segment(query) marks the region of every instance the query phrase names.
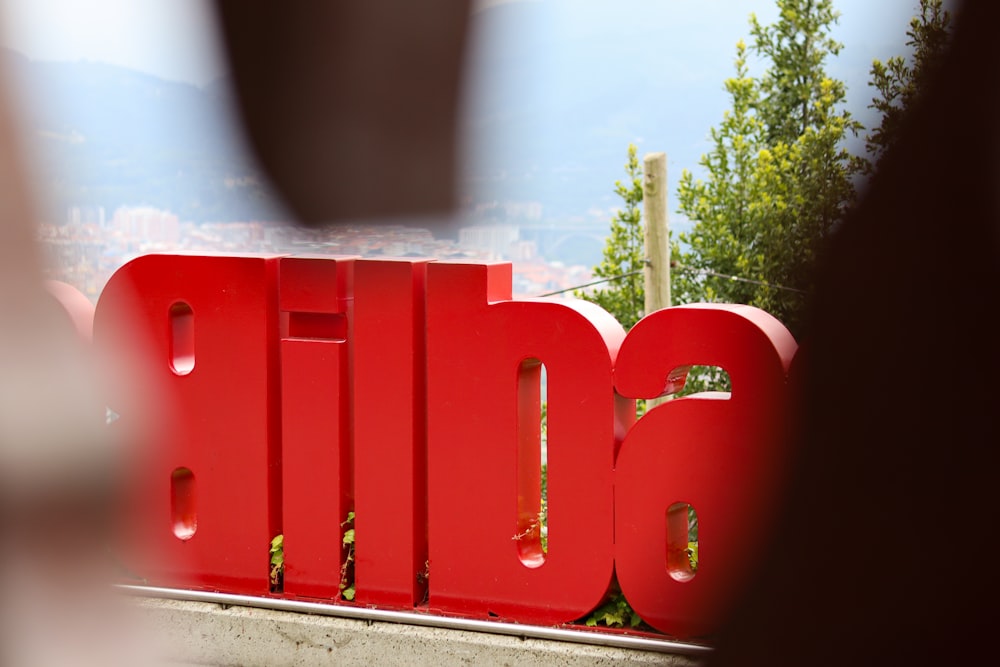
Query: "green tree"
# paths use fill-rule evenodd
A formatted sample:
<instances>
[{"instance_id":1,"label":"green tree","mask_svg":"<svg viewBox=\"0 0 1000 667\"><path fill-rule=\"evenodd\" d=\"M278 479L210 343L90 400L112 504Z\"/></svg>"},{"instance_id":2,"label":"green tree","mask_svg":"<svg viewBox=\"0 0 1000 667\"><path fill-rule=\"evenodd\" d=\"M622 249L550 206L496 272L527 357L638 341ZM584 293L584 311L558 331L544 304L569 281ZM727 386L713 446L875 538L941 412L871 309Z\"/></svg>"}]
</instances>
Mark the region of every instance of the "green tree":
<instances>
[{"instance_id":1,"label":"green tree","mask_svg":"<svg viewBox=\"0 0 1000 667\"><path fill-rule=\"evenodd\" d=\"M684 270L674 272L673 297L678 303L731 300L735 302L750 302L756 289L745 283L733 283L710 275L717 272L732 275L750 273L752 260L747 255L747 240L764 225L768 207L760 196L757 162L765 142L765 128L754 111L760 100L759 83L747 75L745 43L741 40L737 45L736 76L727 80L724 85L732 100L732 109L725 112L721 124L709 131L714 148L699 161L711 177L706 181L695 181L690 171L682 171L678 193L679 211L696 223L692 233L680 235L690 249L678 256ZM758 256L756 264L766 259ZM675 247L671 254L679 254Z\"/></svg>"},{"instance_id":2,"label":"green tree","mask_svg":"<svg viewBox=\"0 0 1000 667\"><path fill-rule=\"evenodd\" d=\"M626 181L615 181L615 190L625 206L613 216L601 263L593 269L595 278L607 280L606 286L588 292L577 290L574 296L596 303L614 316L628 330L644 315L644 278L643 273L645 264L644 231L640 207L643 199L642 174L636 155L636 145L629 144L625 166Z\"/></svg>"},{"instance_id":3,"label":"green tree","mask_svg":"<svg viewBox=\"0 0 1000 667\"><path fill-rule=\"evenodd\" d=\"M769 145L793 143L811 128L819 128L828 124L833 105L823 102L824 98L831 97L834 105L845 98L845 87L842 82L828 78L823 67L828 55L839 55L842 45L828 36L830 28L837 20L840 14L834 10L832 0L777 0L779 19L774 24L762 26L754 14L750 16L751 34L754 39L752 50L771 64L760 81L762 98L757 105Z\"/></svg>"},{"instance_id":4,"label":"green tree","mask_svg":"<svg viewBox=\"0 0 1000 667\"><path fill-rule=\"evenodd\" d=\"M724 83L733 104L718 127L711 129L712 150L699 161L708 175L702 181L685 169L678 185L678 211L694 223L690 233L679 235L685 250L674 250L678 266L674 290L676 302L713 301L750 304L772 313L798 335L803 329L805 298L812 287L812 268L817 251L855 198L852 178L861 168L861 163L847 152L844 139L862 128L844 109L845 85L825 75L824 60L842 47L828 35L838 16L829 0L777 0L780 16L774 25L763 26L751 15L752 50L769 64L759 79L748 74L746 44L737 43L736 75Z\"/></svg>"},{"instance_id":5,"label":"green tree","mask_svg":"<svg viewBox=\"0 0 1000 667\"><path fill-rule=\"evenodd\" d=\"M913 50L909 59L896 55L883 62L874 59L870 73L870 84L878 93L869 106L881 113L880 123L866 137L866 150L869 160L866 165L866 171L874 171L886 149L896 141L906 113L918 97L919 93L936 73L949 42L951 22L951 14L944 9L942 0L919 0L919 14L911 19L905 44Z\"/></svg>"}]
</instances>

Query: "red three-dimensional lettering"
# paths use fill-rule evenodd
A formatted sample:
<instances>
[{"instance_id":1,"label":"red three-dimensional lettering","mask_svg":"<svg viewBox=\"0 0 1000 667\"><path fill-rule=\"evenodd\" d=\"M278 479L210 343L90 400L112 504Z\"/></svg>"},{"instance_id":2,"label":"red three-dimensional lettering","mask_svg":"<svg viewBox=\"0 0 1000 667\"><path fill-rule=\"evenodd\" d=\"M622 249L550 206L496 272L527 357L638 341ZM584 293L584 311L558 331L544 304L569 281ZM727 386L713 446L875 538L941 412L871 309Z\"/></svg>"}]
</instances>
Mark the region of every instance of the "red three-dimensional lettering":
<instances>
[{"instance_id":1,"label":"red three-dimensional lettering","mask_svg":"<svg viewBox=\"0 0 1000 667\"><path fill-rule=\"evenodd\" d=\"M425 276L429 260L359 260L356 266L354 367L355 387L355 494L356 526L355 567L356 601L363 604L411 608L423 600L427 588L426 425L426 377L424 303Z\"/></svg>"},{"instance_id":2,"label":"red three-dimensional lettering","mask_svg":"<svg viewBox=\"0 0 1000 667\"><path fill-rule=\"evenodd\" d=\"M95 308L84 294L68 283L48 279L45 284L47 293L56 301L81 340L88 343L92 341L93 331L93 324Z\"/></svg>"},{"instance_id":3,"label":"red three-dimensional lettering","mask_svg":"<svg viewBox=\"0 0 1000 667\"><path fill-rule=\"evenodd\" d=\"M350 350L353 343L353 259L322 256L298 256L281 258L279 276L279 305L282 319L281 362L282 503L284 560L283 590L291 595L331 599L340 596L341 568L344 557L340 526L351 504L351 435Z\"/></svg>"},{"instance_id":4,"label":"red three-dimensional lettering","mask_svg":"<svg viewBox=\"0 0 1000 667\"><path fill-rule=\"evenodd\" d=\"M670 308L649 314L630 331L620 351L615 370L615 386L621 394L635 398L652 398L681 389L686 368L692 365L719 366L729 372L732 395L714 393L678 398L653 408L629 431L616 462L615 561L621 590L638 614L655 628L678 637L694 637L711 631L733 595L762 554L761 536L768 532L774 494L787 454L787 372L797 345L778 320L753 307L712 304ZM699 553L697 573L692 572L685 553L688 538L687 505L695 507L699 521Z\"/></svg>"},{"instance_id":5,"label":"red three-dimensional lettering","mask_svg":"<svg viewBox=\"0 0 1000 667\"><path fill-rule=\"evenodd\" d=\"M613 463L616 441L634 418L634 403L616 399L612 387L612 363L625 331L609 314L592 304L511 300L511 265L431 263L428 267L427 307L428 387L428 467L431 609L549 624L569 622L589 612L606 594L613 570ZM539 365L547 369L548 423L548 553L542 551L540 529Z\"/></svg>"},{"instance_id":6,"label":"red three-dimensional lettering","mask_svg":"<svg viewBox=\"0 0 1000 667\"><path fill-rule=\"evenodd\" d=\"M129 387L127 391L150 391L145 398L161 406L164 417L152 428L137 422L141 415L120 407L132 403L128 395L110 395L109 408L122 412L116 426L145 436L131 448L126 466L125 539L120 552L127 568L159 585L214 589L237 593L260 594L268 593L268 564L263 546L280 530L280 489L279 414L276 400L277 336L276 257L184 256L145 255L129 263L113 275L102 294L95 312L94 339L105 359L121 358L137 339L146 347L142 354L128 356L126 372L153 383Z\"/></svg>"},{"instance_id":7,"label":"red three-dimensional lettering","mask_svg":"<svg viewBox=\"0 0 1000 667\"><path fill-rule=\"evenodd\" d=\"M542 624L569 623L589 613L606 595L614 568L631 606L652 626L680 638L707 633L759 558L785 459L789 367L796 343L776 319L752 307L720 305L685 306L652 313L626 334L610 315L589 302L511 301L511 264L356 259L321 256L147 256L134 260L112 276L95 311L94 340L102 359L119 361L136 381L108 397L108 406L121 415L110 427L138 435L126 458L126 534L119 553L125 565L152 584L268 595L267 543L279 532L285 535L284 595L332 600L340 598L343 520L356 509L356 601L361 604L411 609L429 595L429 610ZM692 364L722 366L732 378L732 395L694 395L655 407L635 425L634 399L673 393L683 384L684 369ZM544 367L548 396L547 517L542 512L541 386ZM692 573L687 556L687 505L695 506L700 522L699 569ZM134 392L162 409L155 423L132 400Z\"/></svg>"}]
</instances>

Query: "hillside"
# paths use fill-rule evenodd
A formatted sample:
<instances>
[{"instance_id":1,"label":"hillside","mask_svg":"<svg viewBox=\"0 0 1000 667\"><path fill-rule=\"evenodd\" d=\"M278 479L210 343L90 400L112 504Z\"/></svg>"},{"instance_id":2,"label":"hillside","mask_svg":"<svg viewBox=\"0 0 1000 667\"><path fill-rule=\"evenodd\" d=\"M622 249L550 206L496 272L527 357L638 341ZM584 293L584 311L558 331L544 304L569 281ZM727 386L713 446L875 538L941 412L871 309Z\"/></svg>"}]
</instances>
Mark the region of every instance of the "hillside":
<instances>
[{"instance_id":1,"label":"hillside","mask_svg":"<svg viewBox=\"0 0 1000 667\"><path fill-rule=\"evenodd\" d=\"M60 223L69 207L102 206L110 212L120 205L148 205L170 210L185 220L197 222L274 219L279 217L273 198L233 129L227 83L222 80L204 88L166 81L156 77L105 64L35 62L7 49L1 53L14 88L23 92L24 144L34 157L35 182L46 208L46 219Z\"/></svg>"}]
</instances>

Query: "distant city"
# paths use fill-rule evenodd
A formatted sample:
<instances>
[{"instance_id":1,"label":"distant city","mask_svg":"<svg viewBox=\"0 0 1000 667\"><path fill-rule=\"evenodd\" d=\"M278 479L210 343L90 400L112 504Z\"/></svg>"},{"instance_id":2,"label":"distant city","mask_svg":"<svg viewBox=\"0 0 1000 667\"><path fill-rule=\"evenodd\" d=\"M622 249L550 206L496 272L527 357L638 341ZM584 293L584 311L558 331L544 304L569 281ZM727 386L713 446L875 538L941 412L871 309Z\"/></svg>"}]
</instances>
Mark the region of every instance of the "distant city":
<instances>
[{"instance_id":1,"label":"distant city","mask_svg":"<svg viewBox=\"0 0 1000 667\"><path fill-rule=\"evenodd\" d=\"M38 62L10 50L0 49L0 60L27 98L22 141L34 156L32 178L40 206L39 237L48 253L48 277L74 285L95 302L112 273L132 258L145 253L179 251L210 252L321 253L367 257L418 256L445 259L510 260L514 265L514 294L530 298L587 283L607 237L611 202L580 206L595 209L585 214L541 193L487 187L479 169L468 166L459 188L461 228L449 238L437 238L428 231L408 226L339 225L323 229L308 229L282 222L288 216L235 130L230 110L230 87L223 81L201 88L103 64ZM598 190L611 193L610 177Z\"/></svg>"},{"instance_id":2,"label":"distant city","mask_svg":"<svg viewBox=\"0 0 1000 667\"><path fill-rule=\"evenodd\" d=\"M586 9L562 2L565 20L554 21L550 3L491 3L472 18L477 47L470 55L471 91L460 125L467 158L459 184L464 226L455 239L438 239L424 229L349 225L313 231L279 222L284 216L241 140L232 118L232 89L226 75L204 84L165 78L88 58L65 63L0 47L0 61L11 86L24 96L24 146L34 157L33 183L42 206L39 236L49 254L48 276L74 285L94 301L113 271L138 254L163 251L302 252L378 257L396 255L513 261L517 297L538 296L589 282L607 236L610 219L620 202L613 185L622 178L627 145L668 153L668 209L682 168L700 175L699 157L711 147L708 134L729 104L722 82L732 73L733 44L747 32L747 15L758 3L763 21L772 2L732 1L730 11L704 14L695 3L649 3L651 15L641 21L614 3L590 3ZM916 0L842 1L844 54L831 63L831 74L847 82L855 116L867 123L867 75L873 57L884 58L902 49L903 30ZM690 222L671 210L673 231L690 230Z\"/></svg>"},{"instance_id":3,"label":"distant city","mask_svg":"<svg viewBox=\"0 0 1000 667\"><path fill-rule=\"evenodd\" d=\"M70 207L63 224L42 223L37 234L46 254L46 277L73 285L95 303L112 274L131 259L144 254L163 252L307 253L367 257L426 257L444 260L512 261L514 277L513 292L516 298L535 297L571 288L591 281L591 266L546 261L539 252L540 245L564 246L577 242L593 245L601 240L596 231L573 229L571 234L550 226L522 225L507 221L469 225L458 230L458 239L436 239L429 230L399 225L341 225L314 229L272 222L236 222L198 223L182 221L174 212L147 206L120 207L110 213L102 207ZM567 299L573 295L564 291L554 296Z\"/></svg>"}]
</instances>

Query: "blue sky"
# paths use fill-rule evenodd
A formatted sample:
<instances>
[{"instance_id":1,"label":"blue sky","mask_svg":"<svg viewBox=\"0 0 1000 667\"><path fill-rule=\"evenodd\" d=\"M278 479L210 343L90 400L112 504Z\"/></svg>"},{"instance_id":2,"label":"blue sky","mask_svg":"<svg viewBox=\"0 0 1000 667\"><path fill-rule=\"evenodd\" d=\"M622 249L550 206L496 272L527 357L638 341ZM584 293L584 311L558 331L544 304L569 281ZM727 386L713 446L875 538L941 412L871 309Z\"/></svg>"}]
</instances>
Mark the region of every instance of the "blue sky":
<instances>
[{"instance_id":1,"label":"blue sky","mask_svg":"<svg viewBox=\"0 0 1000 667\"><path fill-rule=\"evenodd\" d=\"M0 42L38 60L91 60L121 65L170 79L205 84L226 70L216 42L210 1L205 0L1 0ZM567 50L567 45L588 40L595 50L615 55L608 58L608 71L616 68L618 59L641 59L661 63L663 73L721 81L730 71L734 42L747 34L747 16L754 11L764 23L775 18L774 0L478 0L473 6L480 12L505 4L528 3L542 6L541 20L522 29L547 34L549 65L570 72L576 52ZM891 55L901 49L906 22L914 11L918 0L839 0L835 3L842 16L834 35L846 44L845 53L830 70L856 87L864 85L871 58Z\"/></svg>"},{"instance_id":2,"label":"blue sky","mask_svg":"<svg viewBox=\"0 0 1000 667\"><path fill-rule=\"evenodd\" d=\"M764 25L777 18L774 0L524 0L490 2L491 7L520 5L522 10L507 22L474 22L470 83L471 115L476 120L481 111L507 117L483 122L469 159L483 190L493 188L504 198L550 201L574 222L606 221L619 202L612 192L613 181L621 177L627 144L636 143L640 152L666 151L670 197L683 168L699 174L698 157L709 149L708 134L730 104L722 82L732 75L736 41L749 36L748 16L753 12ZM833 36L845 45L839 57L827 61L827 73L847 82L849 110L867 125L875 118L867 108L873 94L867 85L872 59L904 53L908 22L918 6L917 0L836 0L835 5L842 15ZM530 54L529 62L517 57L518 52ZM475 100L490 100L478 110ZM752 75L763 71L751 62ZM580 203L577 210L569 210L572 201Z\"/></svg>"},{"instance_id":3,"label":"blue sky","mask_svg":"<svg viewBox=\"0 0 1000 667\"><path fill-rule=\"evenodd\" d=\"M219 76L225 70L217 44L210 2L206 0L0 0L0 43L23 53L32 59L65 61L88 60L123 66L174 80L203 84Z\"/></svg>"},{"instance_id":4,"label":"blue sky","mask_svg":"<svg viewBox=\"0 0 1000 667\"><path fill-rule=\"evenodd\" d=\"M722 83L731 74L735 43L749 34L748 17L753 11L764 24L775 20L775 0L475 0L468 74L468 110L483 130L468 161L470 174L487 188L497 187L497 199L578 202L578 210L568 212L567 203L547 207L575 220L605 220L617 202L611 192L613 181L620 177L627 143L637 143L641 152L667 151L671 191L682 168L697 170L697 157L708 149L707 135L729 104ZM0 0L0 43L37 60L90 60L124 66L170 79L202 85L225 73L208 0ZM903 53L908 18L916 12L918 0L835 0L842 17L833 35L846 46L840 56L827 63L828 72L848 85L848 108L864 122L872 120L867 79L872 59ZM509 21L481 20L505 11Z\"/></svg>"}]
</instances>

